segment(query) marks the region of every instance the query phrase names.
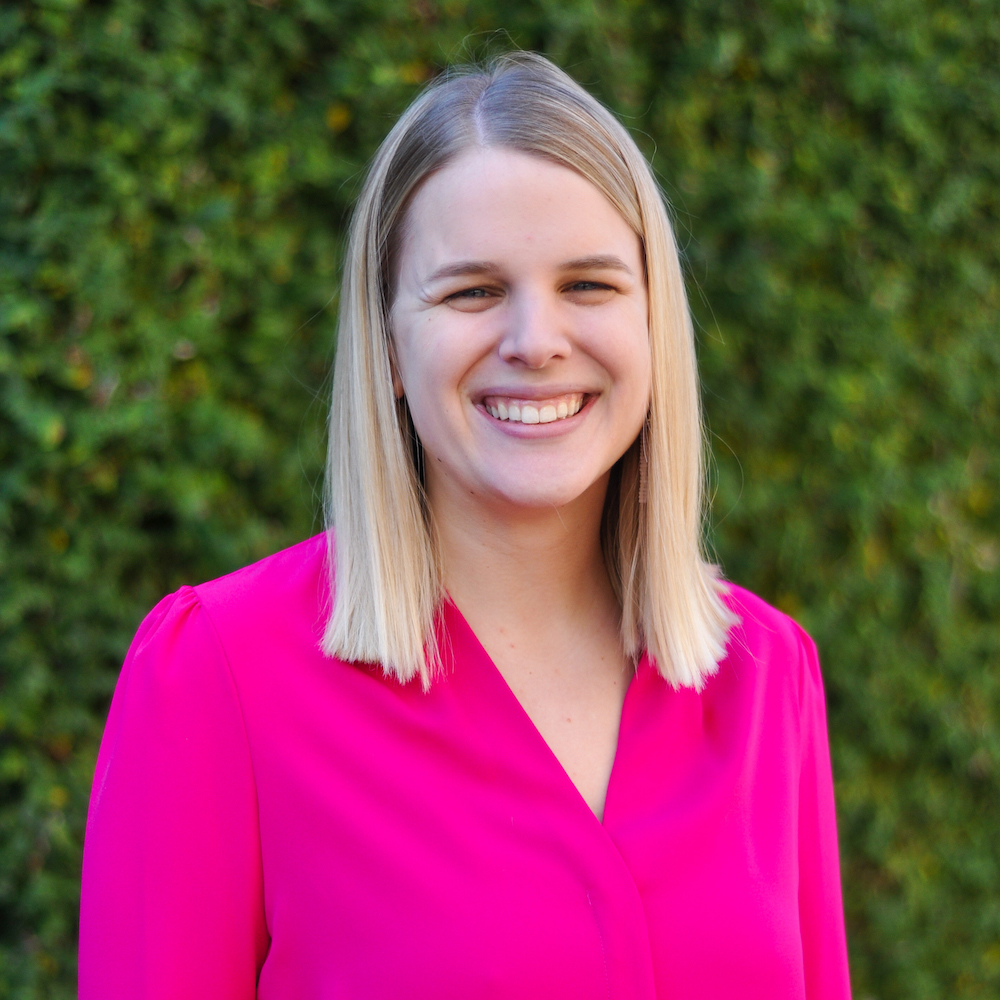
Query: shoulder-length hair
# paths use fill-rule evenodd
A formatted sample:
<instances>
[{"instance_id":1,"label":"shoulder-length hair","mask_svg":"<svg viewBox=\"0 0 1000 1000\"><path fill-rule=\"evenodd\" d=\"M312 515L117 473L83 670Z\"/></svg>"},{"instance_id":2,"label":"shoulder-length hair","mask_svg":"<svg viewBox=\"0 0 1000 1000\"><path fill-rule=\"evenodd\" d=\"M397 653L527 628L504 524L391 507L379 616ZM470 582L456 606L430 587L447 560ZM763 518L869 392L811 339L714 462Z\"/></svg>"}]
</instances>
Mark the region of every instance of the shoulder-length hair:
<instances>
[{"instance_id":1,"label":"shoulder-length hair","mask_svg":"<svg viewBox=\"0 0 1000 1000\"><path fill-rule=\"evenodd\" d=\"M435 533L422 484L422 455L405 400L396 400L392 382L390 314L401 225L412 197L425 178L471 148L500 148L537 156L580 173L603 193L641 240L645 260L652 370L650 406L643 432L612 469L601 528L606 568L622 608L621 634L626 654L637 659L644 647L668 683L700 689L723 656L728 628L734 619L721 599L721 585L702 551L704 446L693 332L676 245L660 191L648 165L626 130L605 107L547 59L533 53L504 55L485 69L460 70L431 85L398 120L375 156L352 218L342 290L330 429L327 487L327 517L333 604L322 642L324 652L345 660L376 663L404 684L419 675L425 690L442 664L436 629L445 595Z\"/></svg>"}]
</instances>

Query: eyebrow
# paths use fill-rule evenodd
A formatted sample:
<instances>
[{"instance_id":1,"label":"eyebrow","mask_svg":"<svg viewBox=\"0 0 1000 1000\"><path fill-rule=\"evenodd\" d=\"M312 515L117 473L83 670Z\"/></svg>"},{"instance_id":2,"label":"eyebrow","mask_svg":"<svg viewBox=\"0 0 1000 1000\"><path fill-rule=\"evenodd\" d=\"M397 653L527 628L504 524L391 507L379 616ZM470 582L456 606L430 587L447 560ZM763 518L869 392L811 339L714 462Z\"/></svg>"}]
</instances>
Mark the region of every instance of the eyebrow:
<instances>
[{"instance_id":1,"label":"eyebrow","mask_svg":"<svg viewBox=\"0 0 1000 1000\"><path fill-rule=\"evenodd\" d=\"M615 270L623 272L629 275L633 275L632 269L620 258L614 255L599 255L574 259L563 264L560 269L567 271L590 270Z\"/></svg>"},{"instance_id":2,"label":"eyebrow","mask_svg":"<svg viewBox=\"0 0 1000 1000\"><path fill-rule=\"evenodd\" d=\"M461 261L445 265L435 271L425 280L430 283L446 278L476 275L487 275L494 276L500 274L501 268L495 262L471 260L469 261Z\"/></svg>"},{"instance_id":3,"label":"eyebrow","mask_svg":"<svg viewBox=\"0 0 1000 1000\"><path fill-rule=\"evenodd\" d=\"M497 276L503 271L498 264L488 261L469 260L456 262L442 266L431 274L426 280L428 284L447 278L480 275ZM634 272L622 259L614 255L597 255L569 260L559 266L560 271L617 270L632 276Z\"/></svg>"}]
</instances>

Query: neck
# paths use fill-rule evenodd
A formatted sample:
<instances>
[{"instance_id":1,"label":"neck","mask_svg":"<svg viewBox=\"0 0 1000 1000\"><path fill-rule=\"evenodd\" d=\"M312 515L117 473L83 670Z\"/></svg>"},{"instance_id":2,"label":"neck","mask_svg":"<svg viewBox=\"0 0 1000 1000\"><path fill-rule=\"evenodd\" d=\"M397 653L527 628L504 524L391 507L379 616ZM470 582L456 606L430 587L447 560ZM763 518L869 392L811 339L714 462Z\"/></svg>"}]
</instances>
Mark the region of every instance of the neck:
<instances>
[{"instance_id":1,"label":"neck","mask_svg":"<svg viewBox=\"0 0 1000 1000\"><path fill-rule=\"evenodd\" d=\"M608 478L603 477L578 499L560 508L509 508L479 503L459 490L429 490L430 509L435 520L447 591L461 610L487 606L493 615L512 618L528 626L536 622L541 627L600 612L617 614L617 603L606 572L600 540L600 528Z\"/></svg>"}]
</instances>

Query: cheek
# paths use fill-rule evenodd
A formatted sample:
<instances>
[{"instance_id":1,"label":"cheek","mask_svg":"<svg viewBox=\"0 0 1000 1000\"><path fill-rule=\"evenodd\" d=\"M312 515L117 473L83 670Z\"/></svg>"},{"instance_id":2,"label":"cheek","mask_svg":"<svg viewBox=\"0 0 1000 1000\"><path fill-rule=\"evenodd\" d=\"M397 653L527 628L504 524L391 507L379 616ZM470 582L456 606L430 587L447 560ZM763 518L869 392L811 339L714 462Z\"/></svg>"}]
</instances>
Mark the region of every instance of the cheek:
<instances>
[{"instance_id":1,"label":"cheek","mask_svg":"<svg viewBox=\"0 0 1000 1000\"><path fill-rule=\"evenodd\" d=\"M647 403L651 384L651 352L645 298L643 298L641 310L637 310L632 322L628 328L628 335L624 337L623 354L630 373L629 378L640 398L637 402Z\"/></svg>"},{"instance_id":2,"label":"cheek","mask_svg":"<svg viewBox=\"0 0 1000 1000\"><path fill-rule=\"evenodd\" d=\"M636 352L627 375L621 382L622 393L618 413L622 432L626 440L630 442L640 432L648 412L651 390L651 376L650 359L648 348Z\"/></svg>"},{"instance_id":3,"label":"cheek","mask_svg":"<svg viewBox=\"0 0 1000 1000\"><path fill-rule=\"evenodd\" d=\"M621 352L620 361L622 378L635 388L644 387L648 390L651 378L651 355L647 332L643 331L641 335L630 341Z\"/></svg>"},{"instance_id":4,"label":"cheek","mask_svg":"<svg viewBox=\"0 0 1000 1000\"><path fill-rule=\"evenodd\" d=\"M399 388L405 396L417 432L426 447L437 450L445 444L449 426L461 413L460 382L462 371L453 352L427 329L425 337L413 336L413 331L405 331L396 338L397 360L397 377Z\"/></svg>"},{"instance_id":5,"label":"cheek","mask_svg":"<svg viewBox=\"0 0 1000 1000\"><path fill-rule=\"evenodd\" d=\"M401 380L408 398L418 393L422 396L435 397L439 404L446 401L449 407L459 403L462 383L490 349L478 325L460 317L438 316L423 316L403 326L395 337Z\"/></svg>"},{"instance_id":6,"label":"cheek","mask_svg":"<svg viewBox=\"0 0 1000 1000\"><path fill-rule=\"evenodd\" d=\"M629 317L631 321L613 325L603 325L592 331L590 353L609 374L613 391L620 396L627 396L639 409L648 398L651 382L651 356L648 331L645 325Z\"/></svg>"},{"instance_id":7,"label":"cheek","mask_svg":"<svg viewBox=\"0 0 1000 1000\"><path fill-rule=\"evenodd\" d=\"M610 415L613 424L614 447L624 449L632 442L643 426L648 410L651 388L651 357L647 334L643 330L641 336L635 335L623 338L615 344L615 350L606 352L604 364L611 377L612 393Z\"/></svg>"},{"instance_id":8,"label":"cheek","mask_svg":"<svg viewBox=\"0 0 1000 1000\"><path fill-rule=\"evenodd\" d=\"M395 324L393 343L395 353L397 378L412 410L420 406L420 402L434 385L433 359L436 353L433 344L428 343L428 338L416 323Z\"/></svg>"}]
</instances>

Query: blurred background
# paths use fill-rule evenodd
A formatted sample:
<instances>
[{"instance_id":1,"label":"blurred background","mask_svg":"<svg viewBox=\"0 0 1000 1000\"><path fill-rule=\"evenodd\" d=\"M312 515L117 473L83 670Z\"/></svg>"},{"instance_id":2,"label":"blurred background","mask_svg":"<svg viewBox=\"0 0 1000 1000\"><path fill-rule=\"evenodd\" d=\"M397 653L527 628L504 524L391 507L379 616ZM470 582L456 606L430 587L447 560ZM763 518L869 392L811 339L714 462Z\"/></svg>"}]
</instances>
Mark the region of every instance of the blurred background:
<instances>
[{"instance_id":1,"label":"blurred background","mask_svg":"<svg viewBox=\"0 0 1000 1000\"><path fill-rule=\"evenodd\" d=\"M81 843L96 751L120 663L139 620L164 592L225 573L320 530L323 435L345 226L368 159L404 105L443 67L514 46L545 52L618 112L652 162L672 206L697 324L713 462L713 543L727 574L796 617L819 641L827 684L852 970L858 1000L1000 997L1000 8L978 0L443 0L8 0L0 5L0 998L73 997Z\"/></svg>"}]
</instances>

